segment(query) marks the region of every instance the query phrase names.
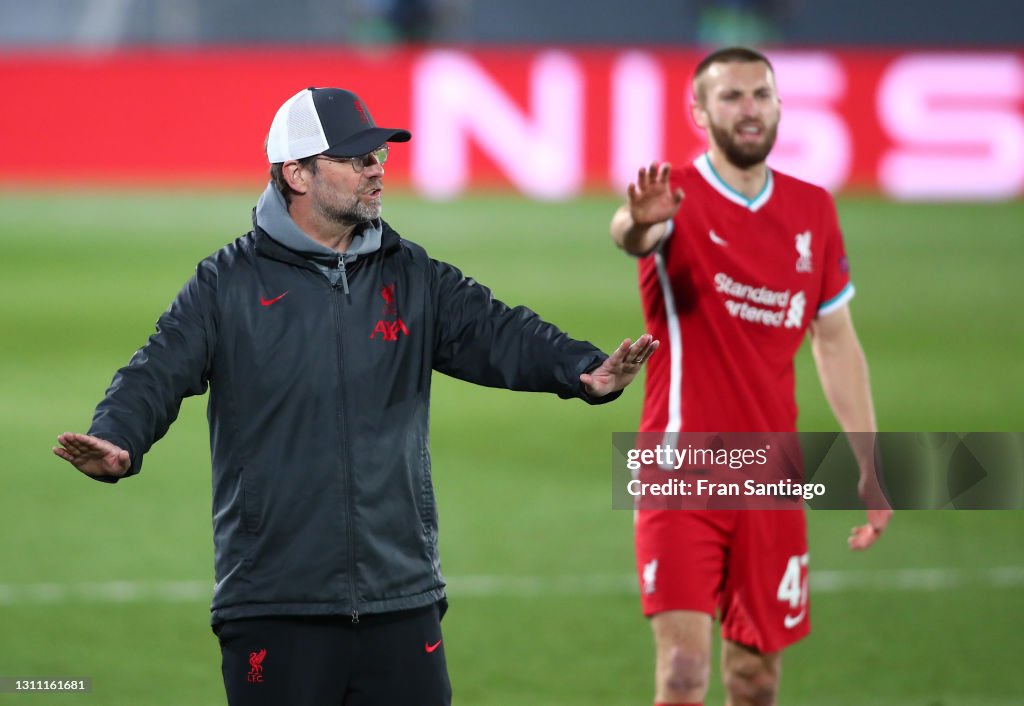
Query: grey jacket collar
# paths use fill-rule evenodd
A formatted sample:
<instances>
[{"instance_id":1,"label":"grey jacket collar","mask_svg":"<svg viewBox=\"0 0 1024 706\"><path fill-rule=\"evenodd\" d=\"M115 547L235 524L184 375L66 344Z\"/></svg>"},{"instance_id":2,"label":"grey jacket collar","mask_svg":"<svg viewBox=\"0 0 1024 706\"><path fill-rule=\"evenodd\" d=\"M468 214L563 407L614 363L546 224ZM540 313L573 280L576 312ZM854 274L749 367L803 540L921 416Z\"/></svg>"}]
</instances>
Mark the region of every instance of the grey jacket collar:
<instances>
[{"instance_id":1,"label":"grey jacket collar","mask_svg":"<svg viewBox=\"0 0 1024 706\"><path fill-rule=\"evenodd\" d=\"M287 206L280 191L270 182L258 201L254 213L254 224L283 246L298 253L316 258L327 256L336 258L339 253L313 240L300 229L288 213ZM382 226L380 218L360 226L344 256L345 262L352 262L359 256L377 251L381 246Z\"/></svg>"}]
</instances>

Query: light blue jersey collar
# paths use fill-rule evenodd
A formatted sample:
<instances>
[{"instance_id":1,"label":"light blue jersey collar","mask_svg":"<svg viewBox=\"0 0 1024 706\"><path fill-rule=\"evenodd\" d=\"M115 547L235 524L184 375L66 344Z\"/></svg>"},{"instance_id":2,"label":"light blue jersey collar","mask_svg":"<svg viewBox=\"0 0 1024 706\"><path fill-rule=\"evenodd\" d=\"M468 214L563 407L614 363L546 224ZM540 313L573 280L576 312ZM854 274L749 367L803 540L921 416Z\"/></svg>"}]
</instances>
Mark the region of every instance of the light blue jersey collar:
<instances>
[{"instance_id":1,"label":"light blue jersey collar","mask_svg":"<svg viewBox=\"0 0 1024 706\"><path fill-rule=\"evenodd\" d=\"M719 175L711 164L708 152L694 160L694 165L698 171L713 188L726 198L735 203L755 212L767 203L773 192L773 186L774 182L772 170L768 168L765 184L760 193L753 199L748 199L728 185Z\"/></svg>"}]
</instances>

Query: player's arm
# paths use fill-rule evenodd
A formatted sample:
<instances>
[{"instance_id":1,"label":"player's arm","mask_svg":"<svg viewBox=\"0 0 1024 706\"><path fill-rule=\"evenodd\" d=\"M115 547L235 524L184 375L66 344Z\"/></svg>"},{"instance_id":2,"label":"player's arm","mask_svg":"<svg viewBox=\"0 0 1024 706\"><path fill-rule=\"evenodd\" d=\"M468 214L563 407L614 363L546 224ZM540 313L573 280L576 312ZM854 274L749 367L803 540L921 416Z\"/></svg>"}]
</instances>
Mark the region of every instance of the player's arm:
<instances>
[{"instance_id":1,"label":"player's arm","mask_svg":"<svg viewBox=\"0 0 1024 706\"><path fill-rule=\"evenodd\" d=\"M627 188L627 201L615 212L610 225L611 236L616 245L631 255L642 256L654 250L667 233L669 221L674 217L684 196L682 189L677 188L673 191L670 185L671 166L667 163L663 164L653 163L648 167L639 169L636 183L630 183Z\"/></svg>"},{"instance_id":2,"label":"player's arm","mask_svg":"<svg viewBox=\"0 0 1024 706\"><path fill-rule=\"evenodd\" d=\"M856 333L848 306L844 306L837 310L816 318L810 328L813 354L824 393L839 424L848 435L860 469L859 491L868 508L868 524L853 529L849 542L851 549L866 549L878 538L887 525L892 513L881 490L876 471L874 434L877 430L866 359Z\"/></svg>"},{"instance_id":3,"label":"player's arm","mask_svg":"<svg viewBox=\"0 0 1024 706\"><path fill-rule=\"evenodd\" d=\"M876 432L877 428L870 388L867 362L853 325L849 307L844 306L834 312L815 318L810 327L813 354L824 393L841 427L848 432Z\"/></svg>"}]
</instances>

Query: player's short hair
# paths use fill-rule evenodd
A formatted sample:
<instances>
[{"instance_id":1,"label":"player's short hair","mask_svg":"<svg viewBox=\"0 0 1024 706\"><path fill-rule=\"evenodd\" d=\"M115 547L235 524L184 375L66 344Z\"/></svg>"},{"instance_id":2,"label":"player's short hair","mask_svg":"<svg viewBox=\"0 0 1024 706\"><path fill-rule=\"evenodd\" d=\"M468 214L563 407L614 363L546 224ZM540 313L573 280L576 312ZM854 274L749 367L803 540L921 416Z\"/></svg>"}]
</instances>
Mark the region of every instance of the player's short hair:
<instances>
[{"instance_id":1,"label":"player's short hair","mask_svg":"<svg viewBox=\"0 0 1024 706\"><path fill-rule=\"evenodd\" d=\"M774 68L765 55L753 49L737 46L718 49L701 60L694 71L693 86L694 95L698 102L703 104L705 98L704 87L700 80L712 65L722 63L750 63L759 62L765 64L774 75Z\"/></svg>"},{"instance_id":2,"label":"player's short hair","mask_svg":"<svg viewBox=\"0 0 1024 706\"><path fill-rule=\"evenodd\" d=\"M288 183L283 174L283 163L274 163L270 165L270 177L272 182L282 195L286 203L290 205L292 196L295 192ZM302 168L306 168L314 175L318 172L317 159L317 155L313 155L302 159L296 160Z\"/></svg>"}]
</instances>

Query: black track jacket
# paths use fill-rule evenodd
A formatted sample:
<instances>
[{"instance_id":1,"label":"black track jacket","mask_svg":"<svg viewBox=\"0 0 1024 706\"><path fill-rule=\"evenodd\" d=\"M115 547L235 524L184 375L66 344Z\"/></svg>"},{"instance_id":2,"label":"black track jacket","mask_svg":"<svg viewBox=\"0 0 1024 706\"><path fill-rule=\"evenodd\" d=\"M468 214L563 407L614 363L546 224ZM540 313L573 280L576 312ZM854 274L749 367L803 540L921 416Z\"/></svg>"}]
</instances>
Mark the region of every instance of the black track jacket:
<instances>
[{"instance_id":1,"label":"black track jacket","mask_svg":"<svg viewBox=\"0 0 1024 706\"><path fill-rule=\"evenodd\" d=\"M380 613L425 606L445 596L437 546L437 520L428 445L428 412L432 369L477 384L605 402L615 398L588 399L578 378L607 357L591 344L572 339L525 307L510 308L492 297L490 291L452 266L436 260L384 224L380 248L347 266L346 276L333 285L309 258L282 246L258 227L205 259L158 322L156 331L116 376L96 410L90 432L131 452L131 474L139 472L143 456L176 418L182 398L209 390L208 416L211 434L215 571L212 623L249 616Z\"/></svg>"}]
</instances>

